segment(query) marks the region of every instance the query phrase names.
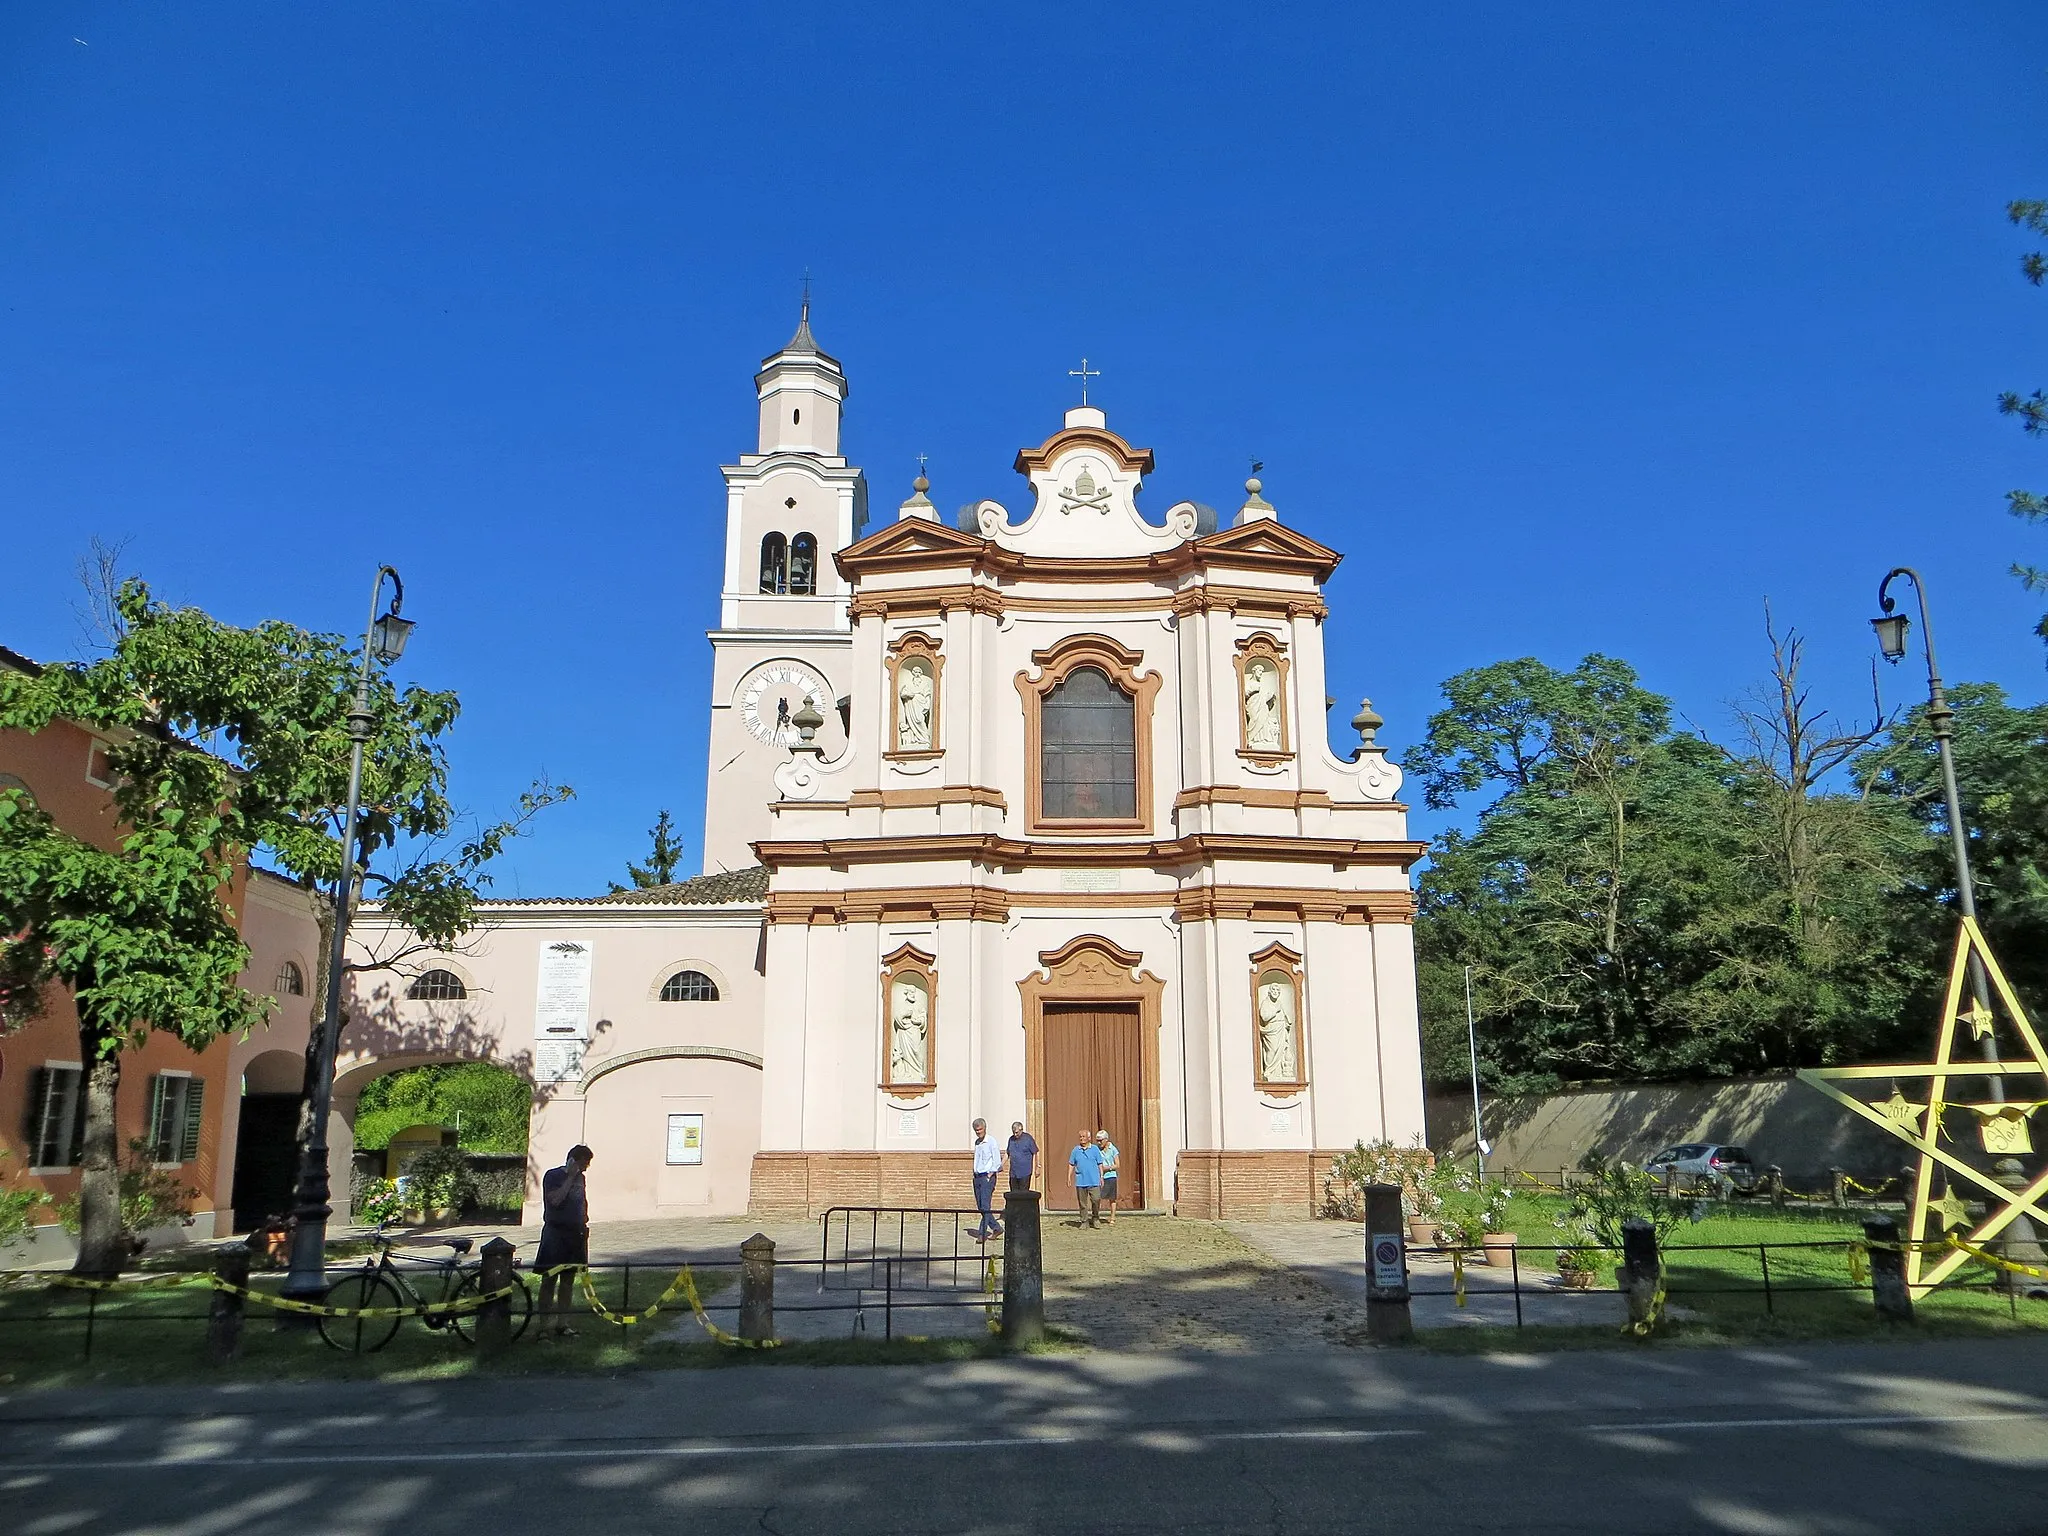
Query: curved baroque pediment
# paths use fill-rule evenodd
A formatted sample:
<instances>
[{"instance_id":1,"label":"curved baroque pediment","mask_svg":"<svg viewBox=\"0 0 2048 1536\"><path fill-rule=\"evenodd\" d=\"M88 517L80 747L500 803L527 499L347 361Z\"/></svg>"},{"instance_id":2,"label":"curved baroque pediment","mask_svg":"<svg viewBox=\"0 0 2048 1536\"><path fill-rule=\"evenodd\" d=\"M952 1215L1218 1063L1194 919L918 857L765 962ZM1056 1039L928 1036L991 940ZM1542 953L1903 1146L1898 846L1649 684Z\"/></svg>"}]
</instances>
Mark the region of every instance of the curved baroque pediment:
<instances>
[{"instance_id":1,"label":"curved baroque pediment","mask_svg":"<svg viewBox=\"0 0 2048 1536\"><path fill-rule=\"evenodd\" d=\"M1102 424L1101 412L1085 408L1068 413L1068 425L1037 448L1020 451L1015 466L1030 482L1036 499L1025 520L1013 524L1001 503L983 500L975 510L979 532L1002 548L1040 556L1094 558L1150 555L1177 547L1196 536L1197 510L1191 501L1169 508L1162 525L1149 524L1135 504L1153 462L1150 450L1136 449Z\"/></svg>"}]
</instances>

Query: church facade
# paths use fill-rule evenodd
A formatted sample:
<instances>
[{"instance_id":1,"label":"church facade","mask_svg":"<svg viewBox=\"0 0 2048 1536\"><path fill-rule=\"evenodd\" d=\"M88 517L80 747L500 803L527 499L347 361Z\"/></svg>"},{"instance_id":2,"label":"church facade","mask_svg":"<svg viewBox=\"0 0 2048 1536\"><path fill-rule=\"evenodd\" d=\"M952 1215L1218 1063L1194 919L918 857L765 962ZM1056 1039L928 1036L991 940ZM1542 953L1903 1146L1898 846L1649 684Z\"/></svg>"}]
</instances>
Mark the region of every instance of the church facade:
<instances>
[{"instance_id":1,"label":"church facade","mask_svg":"<svg viewBox=\"0 0 2048 1536\"><path fill-rule=\"evenodd\" d=\"M839 452L846 374L813 338L807 320L761 368L757 450L728 467L723 591L713 650L703 877L593 900L491 903L465 946L364 986L337 1101L391 1066L446 1057L449 1039L534 1077L533 1168L546 1168L578 1140L594 1147L598 1215L816 1214L832 1206L969 1204L970 1122L1026 1123L1040 1142L1048 1205L1072 1208L1064 1157L1081 1133L1106 1128L1122 1150L1125 1206L1202 1215L1312 1215L1331 1152L1365 1138L1413 1139L1424 1128L1408 870L1419 854L1368 704L1346 753L1328 745L1322 590L1340 555L1286 524L1254 479L1234 516L1183 501L1152 521L1137 504L1153 460L1086 404L1014 462L1029 488L1015 511L992 499L941 518L922 477L890 518L870 526L864 477ZM362 944L388 943L369 916Z\"/></svg>"}]
</instances>

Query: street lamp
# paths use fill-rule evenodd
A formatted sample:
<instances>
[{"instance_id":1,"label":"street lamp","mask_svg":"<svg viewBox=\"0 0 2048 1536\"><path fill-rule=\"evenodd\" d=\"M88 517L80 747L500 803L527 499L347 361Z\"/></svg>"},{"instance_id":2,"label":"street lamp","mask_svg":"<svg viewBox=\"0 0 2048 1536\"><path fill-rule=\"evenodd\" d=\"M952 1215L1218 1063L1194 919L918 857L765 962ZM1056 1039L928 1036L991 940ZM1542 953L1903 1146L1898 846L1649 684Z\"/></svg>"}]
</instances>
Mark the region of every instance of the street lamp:
<instances>
[{"instance_id":1,"label":"street lamp","mask_svg":"<svg viewBox=\"0 0 2048 1536\"><path fill-rule=\"evenodd\" d=\"M358 879L356 840L364 749L376 721L369 702L373 663L393 663L402 653L414 622L400 617L404 589L396 569L381 565L375 578L353 707L347 717L351 756L341 842L342 866L335 882L332 929L322 1016L309 1043L304 1094L309 1122L307 1143L302 1153L296 1189L290 1271L281 1291L285 1297L306 1302L320 1301L327 1289L324 1276L326 1224L331 1211L327 1129L341 1022L341 994L350 917ZM377 610L387 575L394 589L389 609L379 617Z\"/></svg>"},{"instance_id":2,"label":"street lamp","mask_svg":"<svg viewBox=\"0 0 2048 1536\"><path fill-rule=\"evenodd\" d=\"M1958 909L1963 916L1974 921L1976 914L1968 841L1952 747L1954 712L1947 702L1939 674L1924 583L1916 569L1901 567L1889 571L1879 587L1881 615L1870 621L1885 659L1895 665L1905 657L1910 623L1888 592L1893 581L1903 576L1911 581L1917 600L1928 672L1929 696L1926 719L1936 741L1955 871ZM2004 1245L2010 1258L2039 1263L2041 1250L2030 1220L2021 1214L2010 1223ZM1974 1005L1981 1017L1990 1018L1989 991L1981 960L1973 947L1969 952L1967 969ZM2022 1165L2010 1157L1994 1165L1999 1182L2013 1188L2023 1188ZM1995 1066L2000 1059L1994 1028L1986 1027L1978 1041L1984 1061ZM1987 1077L1992 1101L2003 1104L2007 1097L2003 1075L1994 1072ZM1939 1135L1939 1127L1932 1127L1929 1135Z\"/></svg>"}]
</instances>

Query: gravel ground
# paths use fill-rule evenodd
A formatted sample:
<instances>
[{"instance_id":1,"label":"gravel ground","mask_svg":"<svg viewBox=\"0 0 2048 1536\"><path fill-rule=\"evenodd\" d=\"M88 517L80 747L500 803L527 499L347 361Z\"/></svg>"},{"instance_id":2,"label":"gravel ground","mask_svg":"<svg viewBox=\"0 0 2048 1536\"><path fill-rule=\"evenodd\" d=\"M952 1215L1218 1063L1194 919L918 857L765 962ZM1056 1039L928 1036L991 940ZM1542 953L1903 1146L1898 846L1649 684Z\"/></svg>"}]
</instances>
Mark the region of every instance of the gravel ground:
<instances>
[{"instance_id":1,"label":"gravel ground","mask_svg":"<svg viewBox=\"0 0 2048 1536\"><path fill-rule=\"evenodd\" d=\"M1049 1216L1043 1234L1048 1322L1083 1334L1095 1346L1120 1350L1202 1350L1239 1353L1321 1346L1355 1337L1364 1324L1363 1304L1343 1298L1310 1275L1285 1266L1216 1223L1173 1217L1121 1216L1113 1227L1090 1229L1056 1213Z\"/></svg>"}]
</instances>

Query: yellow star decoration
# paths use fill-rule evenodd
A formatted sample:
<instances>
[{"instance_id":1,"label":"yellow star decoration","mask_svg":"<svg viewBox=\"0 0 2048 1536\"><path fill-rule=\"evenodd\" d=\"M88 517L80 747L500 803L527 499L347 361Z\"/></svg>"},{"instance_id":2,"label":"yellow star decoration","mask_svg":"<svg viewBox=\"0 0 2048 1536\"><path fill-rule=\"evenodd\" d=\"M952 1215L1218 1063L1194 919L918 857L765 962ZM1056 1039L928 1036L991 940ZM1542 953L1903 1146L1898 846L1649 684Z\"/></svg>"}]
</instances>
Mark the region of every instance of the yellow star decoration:
<instances>
[{"instance_id":1,"label":"yellow star decoration","mask_svg":"<svg viewBox=\"0 0 2048 1536\"><path fill-rule=\"evenodd\" d=\"M1916 1132L1919 1127L1919 1117L1928 1106L1908 1102L1904 1097L1900 1089L1895 1086L1889 1099L1876 1106L1876 1112L1888 1122L1909 1132Z\"/></svg>"},{"instance_id":2,"label":"yellow star decoration","mask_svg":"<svg viewBox=\"0 0 2048 1536\"><path fill-rule=\"evenodd\" d=\"M1966 1160L2009 1156L2027 1142L2027 1121L2034 1111L2048 1107L2048 1054L1974 919L1959 921L1932 1058L1904 1064L1817 1068L1799 1072L1799 1079L1914 1148L1919 1157L1906 1231L1906 1281L1913 1296L1924 1296L1970 1259L1947 1235L1962 1228L1960 1241L1974 1248L1997 1247L2006 1228L2024 1214L2039 1229L2048 1229L2048 1171L2015 1190L1996 1182L1989 1169ZM1978 1125L1980 1147L1957 1142L1945 1134L1942 1111L1952 1103L1970 1108ZM1970 964L1974 956L1990 984L1991 1001L1968 997ZM2003 1047L1999 1060L1985 1061L1975 1047L1986 1040ZM1900 1085L1926 1083L1925 1103L1909 1099ZM1890 1079L1890 1096L1878 1102L1845 1089L1868 1094ZM1992 1088L1981 1100L1972 1090L1984 1082ZM1980 1203L1984 1214L1973 1219L1971 1205ZM1964 1055L1954 1055L1963 1028ZM1939 1171L1943 1194L1934 1196Z\"/></svg>"},{"instance_id":3,"label":"yellow star decoration","mask_svg":"<svg viewBox=\"0 0 2048 1536\"><path fill-rule=\"evenodd\" d=\"M1953 1189L1948 1189L1932 1208L1932 1212L1940 1217L1939 1230L1944 1232L1955 1227L1969 1227L1970 1215L1966 1202L1959 1198Z\"/></svg>"}]
</instances>

